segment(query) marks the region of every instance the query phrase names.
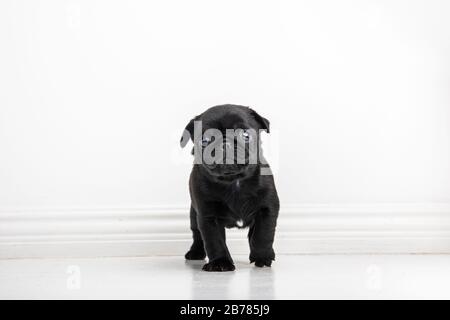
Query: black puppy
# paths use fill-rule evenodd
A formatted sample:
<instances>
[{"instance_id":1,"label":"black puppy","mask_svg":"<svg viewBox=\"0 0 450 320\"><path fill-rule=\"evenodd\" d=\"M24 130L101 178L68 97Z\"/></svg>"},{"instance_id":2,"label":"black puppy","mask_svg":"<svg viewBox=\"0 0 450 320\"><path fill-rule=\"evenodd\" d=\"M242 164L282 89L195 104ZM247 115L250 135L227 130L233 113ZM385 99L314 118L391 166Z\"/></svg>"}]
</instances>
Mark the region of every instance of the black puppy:
<instances>
[{"instance_id":1,"label":"black puppy","mask_svg":"<svg viewBox=\"0 0 450 320\"><path fill-rule=\"evenodd\" d=\"M201 260L208 256L209 262L202 267L206 271L233 271L235 267L225 242L225 228L237 227L241 228L249 227L250 262L254 262L257 267L270 266L275 257L273 246L274 237L279 208L279 200L270 169L262 156L260 142L260 130L269 131L269 121L247 107L235 105L223 105L213 107L191 120L185 129L181 142L183 148L191 138L194 143L193 153L197 156L190 177L189 186L191 199L190 222L193 235L193 244L184 257L189 260ZM230 156L240 152L245 151L245 157L233 163L229 162ZM251 144L256 145L257 161L250 161L252 152L255 157L255 149L251 150ZM204 162L207 148L214 159ZM231 137L227 134L227 129L233 129L235 135ZM210 131L216 134L212 138Z\"/></svg>"}]
</instances>

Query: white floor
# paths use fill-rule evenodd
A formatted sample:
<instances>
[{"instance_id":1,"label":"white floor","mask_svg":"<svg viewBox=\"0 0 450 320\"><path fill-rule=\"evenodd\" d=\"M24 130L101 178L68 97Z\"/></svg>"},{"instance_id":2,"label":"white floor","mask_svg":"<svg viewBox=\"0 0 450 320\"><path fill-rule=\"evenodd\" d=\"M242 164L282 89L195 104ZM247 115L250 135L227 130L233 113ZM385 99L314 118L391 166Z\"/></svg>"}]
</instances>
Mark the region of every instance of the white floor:
<instances>
[{"instance_id":1,"label":"white floor","mask_svg":"<svg viewBox=\"0 0 450 320\"><path fill-rule=\"evenodd\" d=\"M450 255L300 255L296 256L279 256L271 268L258 269L248 263L245 256L235 256L237 271L222 273L209 273L200 271L202 262L185 262L182 257L114 258L79 259L38 259L0 260L0 299L44 299L48 298L77 299L81 298L94 299L100 298L127 299L335 299L394 299L398 298L413 299L450 299Z\"/></svg>"}]
</instances>

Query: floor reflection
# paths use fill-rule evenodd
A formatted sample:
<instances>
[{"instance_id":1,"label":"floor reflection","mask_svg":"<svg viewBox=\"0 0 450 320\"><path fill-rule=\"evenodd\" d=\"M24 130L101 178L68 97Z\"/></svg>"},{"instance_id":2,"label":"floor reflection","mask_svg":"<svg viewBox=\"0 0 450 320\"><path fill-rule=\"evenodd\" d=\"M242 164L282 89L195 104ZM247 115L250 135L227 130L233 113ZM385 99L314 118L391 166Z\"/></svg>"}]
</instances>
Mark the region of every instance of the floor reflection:
<instances>
[{"instance_id":1,"label":"floor reflection","mask_svg":"<svg viewBox=\"0 0 450 320\"><path fill-rule=\"evenodd\" d=\"M191 279L192 283L191 288L192 299L275 299L274 284L274 273L272 268L257 268L252 264L236 261L236 271L232 272L204 272L201 269L205 261L185 261L186 267L191 270Z\"/></svg>"},{"instance_id":2,"label":"floor reflection","mask_svg":"<svg viewBox=\"0 0 450 320\"><path fill-rule=\"evenodd\" d=\"M234 276L235 272L207 272L200 270L205 262L206 261L187 261L186 265L190 267L192 271L192 299L217 299L217 297L221 296L225 299L230 299L230 283Z\"/></svg>"},{"instance_id":3,"label":"floor reflection","mask_svg":"<svg viewBox=\"0 0 450 320\"><path fill-rule=\"evenodd\" d=\"M275 299L274 279L275 275L273 269L268 267L261 268L253 267L250 271L249 284L250 291L249 289L249 299Z\"/></svg>"}]
</instances>

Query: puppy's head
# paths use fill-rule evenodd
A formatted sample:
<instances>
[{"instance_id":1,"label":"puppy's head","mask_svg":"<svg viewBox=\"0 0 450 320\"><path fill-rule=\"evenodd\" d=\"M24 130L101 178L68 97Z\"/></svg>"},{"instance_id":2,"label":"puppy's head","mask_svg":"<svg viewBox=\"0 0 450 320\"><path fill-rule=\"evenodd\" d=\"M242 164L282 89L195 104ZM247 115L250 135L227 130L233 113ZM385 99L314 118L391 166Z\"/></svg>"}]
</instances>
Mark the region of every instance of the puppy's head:
<instances>
[{"instance_id":1,"label":"puppy's head","mask_svg":"<svg viewBox=\"0 0 450 320\"><path fill-rule=\"evenodd\" d=\"M192 140L194 144L193 153L195 157L195 163L201 165L208 174L220 180L228 181L244 177L252 171L260 162L260 131L270 132L270 125L269 121L248 107L227 104L210 108L201 114L195 117L187 124L180 142L182 147L186 146L189 140Z\"/></svg>"}]
</instances>

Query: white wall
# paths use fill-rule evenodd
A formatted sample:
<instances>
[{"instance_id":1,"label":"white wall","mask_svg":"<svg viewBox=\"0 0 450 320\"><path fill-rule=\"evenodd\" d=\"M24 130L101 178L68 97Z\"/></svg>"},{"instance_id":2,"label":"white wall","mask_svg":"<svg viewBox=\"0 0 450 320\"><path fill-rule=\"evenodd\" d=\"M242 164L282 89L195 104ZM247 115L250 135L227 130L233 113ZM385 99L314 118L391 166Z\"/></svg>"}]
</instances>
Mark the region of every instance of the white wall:
<instances>
[{"instance_id":1,"label":"white wall","mask_svg":"<svg viewBox=\"0 0 450 320\"><path fill-rule=\"evenodd\" d=\"M2 0L0 6L0 208L34 207L102 207L188 204L189 150L178 150L179 134L192 116L215 104L230 103L249 105L271 120L273 129L278 135L278 172L276 179L282 204L323 203L450 202L450 1L440 1L331 1L108 1L104 0L62 1Z\"/></svg>"}]
</instances>

